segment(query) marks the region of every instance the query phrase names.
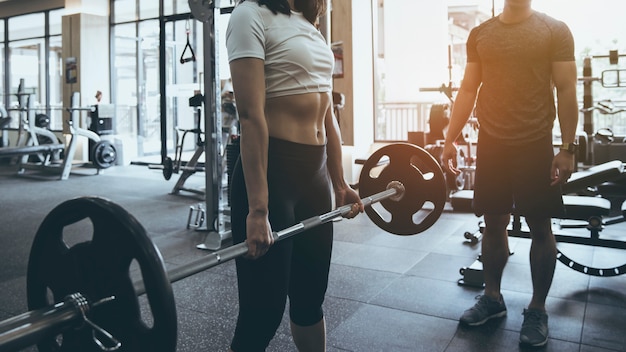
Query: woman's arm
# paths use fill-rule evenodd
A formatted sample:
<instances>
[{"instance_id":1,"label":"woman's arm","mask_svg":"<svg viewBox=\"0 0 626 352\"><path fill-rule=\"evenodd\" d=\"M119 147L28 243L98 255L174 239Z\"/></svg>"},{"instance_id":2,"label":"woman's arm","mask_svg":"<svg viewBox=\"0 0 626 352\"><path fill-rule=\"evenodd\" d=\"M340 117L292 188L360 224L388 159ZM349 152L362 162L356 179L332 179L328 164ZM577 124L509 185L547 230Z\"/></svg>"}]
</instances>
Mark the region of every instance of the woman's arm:
<instances>
[{"instance_id":1,"label":"woman's arm","mask_svg":"<svg viewBox=\"0 0 626 352\"><path fill-rule=\"evenodd\" d=\"M324 119L327 139L327 165L329 174L335 195L336 206L339 207L351 203L356 204L350 214L345 217L351 218L364 211L362 203L359 196L348 184L345 180L342 163L342 155L341 138L339 126L330 105L329 105Z\"/></svg>"},{"instance_id":2,"label":"woman's arm","mask_svg":"<svg viewBox=\"0 0 626 352\"><path fill-rule=\"evenodd\" d=\"M268 218L268 194L267 177L268 129L264 112L265 104L265 88L264 65L263 60L255 58L244 58L231 61L230 66L234 93L237 101L237 106L241 130L240 145L241 151L240 153L249 204L249 213L247 219L247 243L249 248L248 257L257 258L264 254L273 242L272 233Z\"/></svg>"}]
</instances>

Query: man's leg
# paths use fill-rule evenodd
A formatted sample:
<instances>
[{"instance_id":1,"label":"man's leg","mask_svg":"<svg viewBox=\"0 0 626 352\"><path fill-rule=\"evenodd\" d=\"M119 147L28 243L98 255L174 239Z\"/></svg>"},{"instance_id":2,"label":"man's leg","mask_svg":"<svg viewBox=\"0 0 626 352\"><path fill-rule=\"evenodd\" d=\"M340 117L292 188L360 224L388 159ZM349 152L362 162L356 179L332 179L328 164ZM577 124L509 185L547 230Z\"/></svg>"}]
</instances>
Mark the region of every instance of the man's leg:
<instances>
[{"instance_id":1,"label":"man's leg","mask_svg":"<svg viewBox=\"0 0 626 352\"><path fill-rule=\"evenodd\" d=\"M485 295L498 301L501 296L501 284L502 274L508 260L509 254L507 227L510 221L510 214L500 214L496 215L490 214L484 214L485 224L485 228L482 240L482 247L481 260L483 264L483 269L485 285Z\"/></svg>"},{"instance_id":2,"label":"man's leg","mask_svg":"<svg viewBox=\"0 0 626 352\"><path fill-rule=\"evenodd\" d=\"M481 260L483 264L483 271L485 283L485 294L481 296L474 306L464 312L459 321L465 325L474 326L481 325L491 319L506 316L507 312L506 306L500 291L502 274L508 259L509 254L507 226L510 220L510 214L504 214L494 215L492 214L485 214L485 228L482 243L482 249Z\"/></svg>"},{"instance_id":3,"label":"man's leg","mask_svg":"<svg viewBox=\"0 0 626 352\"><path fill-rule=\"evenodd\" d=\"M530 261L533 290L533 295L528 308L538 310L545 311L545 302L553 279L556 263L556 242L551 230L551 224L550 219L527 218L526 221L530 228L532 241L530 252Z\"/></svg>"},{"instance_id":4,"label":"man's leg","mask_svg":"<svg viewBox=\"0 0 626 352\"><path fill-rule=\"evenodd\" d=\"M556 262L556 244L555 239L551 231L551 223L549 218L541 217L527 217L526 220L531 232L531 238L530 261L533 291L533 295L527 309L523 310L524 320L520 333L520 344L530 346L537 347L545 345L548 340L549 331L548 326L548 316L545 310L545 302L553 279Z\"/></svg>"}]
</instances>

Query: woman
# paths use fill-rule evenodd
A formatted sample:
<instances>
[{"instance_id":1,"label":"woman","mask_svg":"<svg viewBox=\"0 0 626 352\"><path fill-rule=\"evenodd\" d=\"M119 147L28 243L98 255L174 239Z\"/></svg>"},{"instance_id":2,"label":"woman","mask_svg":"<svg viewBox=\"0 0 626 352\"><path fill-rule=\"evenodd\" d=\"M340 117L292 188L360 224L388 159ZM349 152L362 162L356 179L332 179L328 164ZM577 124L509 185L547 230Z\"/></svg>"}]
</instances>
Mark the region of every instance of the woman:
<instances>
[{"instance_id":1,"label":"woman","mask_svg":"<svg viewBox=\"0 0 626 352\"><path fill-rule=\"evenodd\" d=\"M226 37L233 87L237 102L241 131L241 154L234 171L231 194L232 230L235 243L246 241L249 249L246 257L236 259L240 309L231 351L264 351L281 322L287 297L289 297L292 336L299 351L325 351L325 325L322 306L327 286L333 235L332 223L327 223L275 244L271 232L281 230L308 218L330 211L332 206L331 185L336 206L353 203L353 210L345 216L350 219L363 211L363 206L356 192L349 187L343 176L340 135L332 110L331 91L333 64L332 52L315 25L319 16L326 10L326 0L243 0L232 12Z\"/></svg>"}]
</instances>

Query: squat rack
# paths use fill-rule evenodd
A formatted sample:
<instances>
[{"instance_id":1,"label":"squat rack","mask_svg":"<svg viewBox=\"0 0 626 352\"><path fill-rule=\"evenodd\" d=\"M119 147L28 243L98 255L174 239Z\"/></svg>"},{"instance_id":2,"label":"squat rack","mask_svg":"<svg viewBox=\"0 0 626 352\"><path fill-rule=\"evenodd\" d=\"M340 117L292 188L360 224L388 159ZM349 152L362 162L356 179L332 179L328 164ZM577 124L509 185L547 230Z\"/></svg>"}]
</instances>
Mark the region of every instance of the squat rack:
<instances>
[{"instance_id":1,"label":"squat rack","mask_svg":"<svg viewBox=\"0 0 626 352\"><path fill-rule=\"evenodd\" d=\"M223 196L222 179L223 175L222 164L217 156L223 148L222 141L221 81L219 71L220 58L219 54L220 38L219 34L220 22L220 15L230 13L234 8L234 0L188 0L190 10L195 19L203 23L204 57L204 125L205 135L204 152L206 157L205 170L205 205L204 209L206 221L206 225L198 229L207 231L205 243L196 246L200 249L219 249L223 241L231 237L230 231L225 228L225 223L221 217L220 200Z\"/></svg>"}]
</instances>

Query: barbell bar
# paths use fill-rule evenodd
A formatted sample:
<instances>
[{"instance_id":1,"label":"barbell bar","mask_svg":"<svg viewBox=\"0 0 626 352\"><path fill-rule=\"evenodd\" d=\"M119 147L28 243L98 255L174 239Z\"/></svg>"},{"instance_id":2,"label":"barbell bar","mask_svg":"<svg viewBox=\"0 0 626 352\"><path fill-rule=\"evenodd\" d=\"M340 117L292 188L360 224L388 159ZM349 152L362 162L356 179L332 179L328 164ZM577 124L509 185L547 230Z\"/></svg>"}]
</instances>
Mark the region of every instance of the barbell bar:
<instances>
[{"instance_id":1,"label":"barbell bar","mask_svg":"<svg viewBox=\"0 0 626 352\"><path fill-rule=\"evenodd\" d=\"M176 267L168 272L168 279L172 283L204 271L238 257L245 255L248 251L248 247L247 242L242 242L197 259L186 264ZM337 218L347 215L352 210L352 205L348 204L321 215L311 217L299 223L280 231L273 232L274 241L281 241L296 235L302 232L323 224L327 223ZM386 190L370 196L361 199L362 203L366 207L386 199L391 199L397 201L401 199L405 191L404 185L397 181L392 181ZM138 280L134 285L136 293L140 295L145 293L145 288L142 281Z\"/></svg>"},{"instance_id":2,"label":"barbell bar","mask_svg":"<svg viewBox=\"0 0 626 352\"><path fill-rule=\"evenodd\" d=\"M40 352L51 351L175 351L177 340L177 318L172 283L243 255L248 251L246 242L231 246L177 267L167 273L161 254L140 223L122 207L108 200L97 197L80 197L62 203L53 209L43 221L32 244L27 273L27 296L29 312L0 323L0 352L9 351L18 343L22 348L36 343ZM387 232L400 235L417 234L429 228L441 214L446 198L445 179L438 161L422 148L406 143L396 143L382 148L371 155L363 166L359 180L359 192L367 214L374 223ZM352 205L346 205L321 215L310 218L288 228L274 233L275 240L280 241L349 213ZM64 241L65 226L74 225L73 232L83 233L88 223L85 219L89 219L94 233L90 240L70 246ZM144 293L153 321L149 324L142 319L139 299ZM416 223L417 215L427 201L435 205ZM42 320L41 316L49 316L58 313L57 319ZM38 326L46 331L44 335L33 327ZM86 310L84 302L95 302ZM76 304L76 297L80 298L81 305Z\"/></svg>"}]
</instances>

